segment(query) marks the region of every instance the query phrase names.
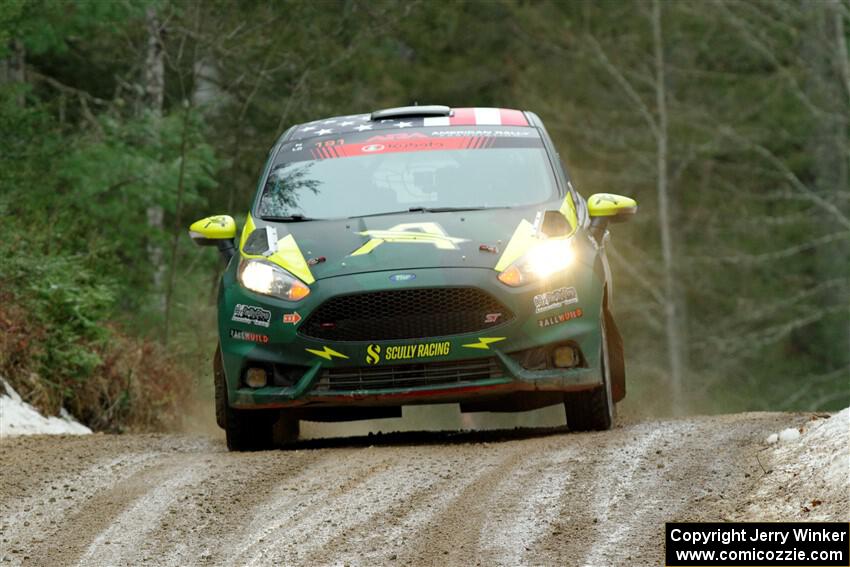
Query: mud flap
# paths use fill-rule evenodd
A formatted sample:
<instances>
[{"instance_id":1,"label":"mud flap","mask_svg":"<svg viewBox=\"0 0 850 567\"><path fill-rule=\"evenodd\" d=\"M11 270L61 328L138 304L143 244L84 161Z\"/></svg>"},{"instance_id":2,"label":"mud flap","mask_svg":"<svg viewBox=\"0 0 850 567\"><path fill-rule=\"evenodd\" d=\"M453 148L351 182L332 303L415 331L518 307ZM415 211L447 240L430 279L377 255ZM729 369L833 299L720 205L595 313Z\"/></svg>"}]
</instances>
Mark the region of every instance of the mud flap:
<instances>
[{"instance_id":1,"label":"mud flap","mask_svg":"<svg viewBox=\"0 0 850 567\"><path fill-rule=\"evenodd\" d=\"M610 370L610 374L612 382L612 398L615 403L623 399L626 395L625 374L625 366L623 341L613 317L608 308L606 299L606 304L604 312L606 332L608 343L608 350Z\"/></svg>"},{"instance_id":2,"label":"mud flap","mask_svg":"<svg viewBox=\"0 0 850 567\"><path fill-rule=\"evenodd\" d=\"M225 428L225 417L227 401L227 395L225 375L222 362L220 344L216 350L214 356L213 364L216 424L223 429Z\"/></svg>"}]
</instances>

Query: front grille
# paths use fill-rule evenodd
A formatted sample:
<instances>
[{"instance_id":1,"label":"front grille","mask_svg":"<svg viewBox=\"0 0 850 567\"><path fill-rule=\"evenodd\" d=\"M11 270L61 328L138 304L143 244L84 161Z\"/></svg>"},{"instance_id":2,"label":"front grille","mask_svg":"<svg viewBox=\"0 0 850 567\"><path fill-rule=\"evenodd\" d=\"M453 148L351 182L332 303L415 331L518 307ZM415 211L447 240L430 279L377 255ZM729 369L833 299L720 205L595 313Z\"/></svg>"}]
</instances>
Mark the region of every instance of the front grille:
<instances>
[{"instance_id":1,"label":"front grille","mask_svg":"<svg viewBox=\"0 0 850 567\"><path fill-rule=\"evenodd\" d=\"M314 389L318 391L363 390L372 390L388 388L401 388L431 385L444 385L491 378L501 377L504 373L494 357L456 361L450 361L371 367L347 368L330 368L323 371Z\"/></svg>"},{"instance_id":2,"label":"front grille","mask_svg":"<svg viewBox=\"0 0 850 567\"><path fill-rule=\"evenodd\" d=\"M514 316L504 305L487 293L479 289L470 287L432 288L389 290L333 297L321 305L300 327L299 333L310 338L337 341L372 341L426 338L476 332L487 329L511 320Z\"/></svg>"}]
</instances>

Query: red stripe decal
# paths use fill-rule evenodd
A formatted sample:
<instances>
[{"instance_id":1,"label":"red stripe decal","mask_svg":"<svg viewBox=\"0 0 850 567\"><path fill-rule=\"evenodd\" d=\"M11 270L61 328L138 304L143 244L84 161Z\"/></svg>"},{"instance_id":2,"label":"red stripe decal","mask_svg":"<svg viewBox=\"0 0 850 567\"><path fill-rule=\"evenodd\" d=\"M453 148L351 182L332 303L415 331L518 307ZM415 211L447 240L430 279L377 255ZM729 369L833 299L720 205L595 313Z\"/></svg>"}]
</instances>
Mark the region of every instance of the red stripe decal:
<instances>
[{"instance_id":1,"label":"red stripe decal","mask_svg":"<svg viewBox=\"0 0 850 567\"><path fill-rule=\"evenodd\" d=\"M496 138L483 136L467 137L460 136L447 138L427 137L421 137L400 139L396 140L390 139L377 143L364 142L316 148L310 150L314 158L318 160L390 153L470 149L483 149L490 148L496 145Z\"/></svg>"},{"instance_id":2,"label":"red stripe decal","mask_svg":"<svg viewBox=\"0 0 850 567\"><path fill-rule=\"evenodd\" d=\"M454 109L454 113L450 118L450 125L476 125L476 120L473 108L460 108Z\"/></svg>"},{"instance_id":3,"label":"red stripe decal","mask_svg":"<svg viewBox=\"0 0 850 567\"><path fill-rule=\"evenodd\" d=\"M529 126L528 122L522 112L517 110L501 109L500 112L502 125L523 126Z\"/></svg>"}]
</instances>

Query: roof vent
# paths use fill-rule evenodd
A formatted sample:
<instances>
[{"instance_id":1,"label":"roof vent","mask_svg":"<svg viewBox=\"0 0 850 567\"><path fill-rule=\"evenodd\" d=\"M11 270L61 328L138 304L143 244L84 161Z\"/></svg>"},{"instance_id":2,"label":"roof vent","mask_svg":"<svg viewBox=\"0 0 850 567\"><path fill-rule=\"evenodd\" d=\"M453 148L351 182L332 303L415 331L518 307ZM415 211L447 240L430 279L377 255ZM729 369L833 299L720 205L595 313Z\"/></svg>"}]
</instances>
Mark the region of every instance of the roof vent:
<instances>
[{"instance_id":1,"label":"roof vent","mask_svg":"<svg viewBox=\"0 0 850 567\"><path fill-rule=\"evenodd\" d=\"M425 105L423 106L410 106L386 109L376 111L371 114L371 120L392 119L398 118L415 117L451 116L451 107L440 105Z\"/></svg>"}]
</instances>

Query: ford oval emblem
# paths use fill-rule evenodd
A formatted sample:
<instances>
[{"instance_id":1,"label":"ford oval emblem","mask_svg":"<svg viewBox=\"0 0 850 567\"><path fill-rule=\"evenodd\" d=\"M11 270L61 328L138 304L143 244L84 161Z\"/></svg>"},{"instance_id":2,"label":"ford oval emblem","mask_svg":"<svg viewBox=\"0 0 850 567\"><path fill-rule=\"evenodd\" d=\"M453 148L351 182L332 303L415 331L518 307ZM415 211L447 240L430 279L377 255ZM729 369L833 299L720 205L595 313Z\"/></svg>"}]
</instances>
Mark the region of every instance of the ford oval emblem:
<instances>
[{"instance_id":1,"label":"ford oval emblem","mask_svg":"<svg viewBox=\"0 0 850 567\"><path fill-rule=\"evenodd\" d=\"M392 282L402 282L411 281L416 278L416 274L404 273L394 274L389 277Z\"/></svg>"}]
</instances>

